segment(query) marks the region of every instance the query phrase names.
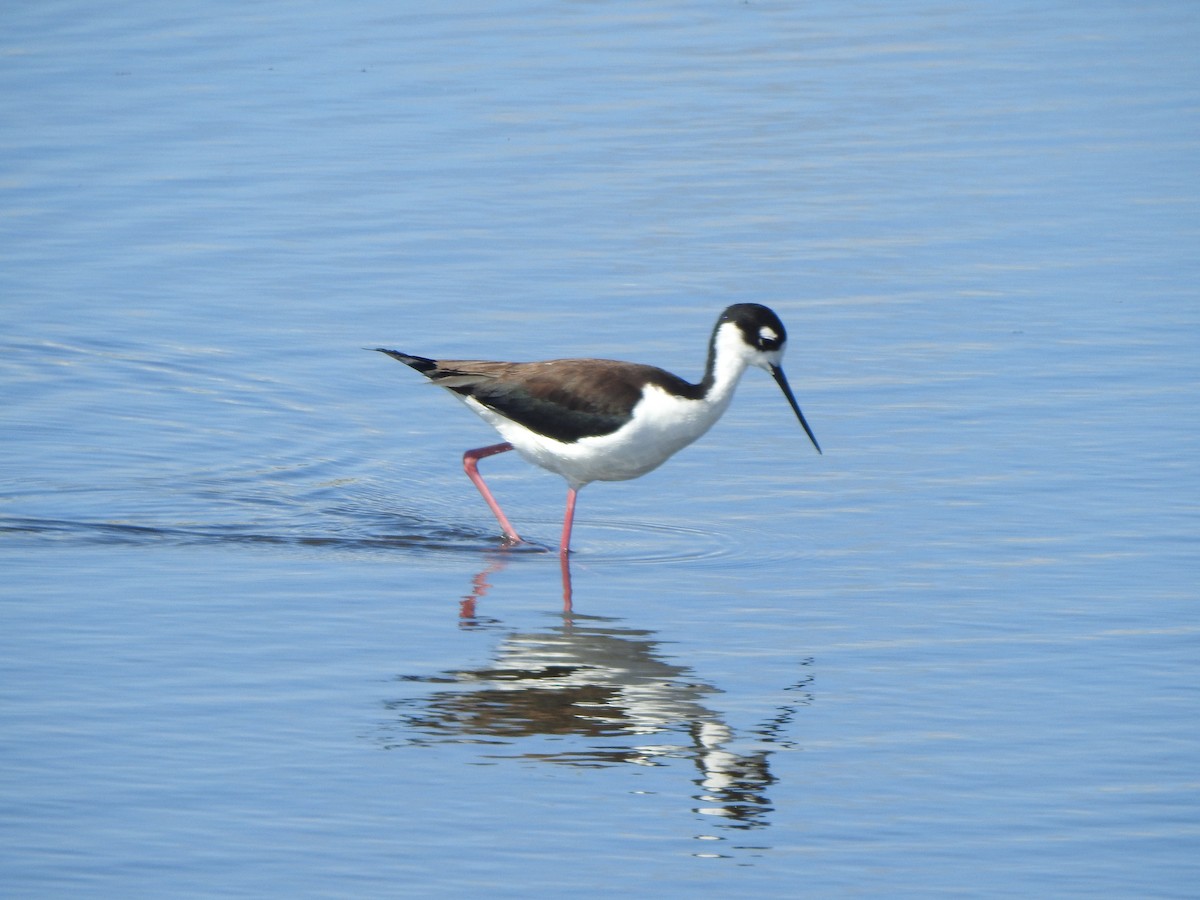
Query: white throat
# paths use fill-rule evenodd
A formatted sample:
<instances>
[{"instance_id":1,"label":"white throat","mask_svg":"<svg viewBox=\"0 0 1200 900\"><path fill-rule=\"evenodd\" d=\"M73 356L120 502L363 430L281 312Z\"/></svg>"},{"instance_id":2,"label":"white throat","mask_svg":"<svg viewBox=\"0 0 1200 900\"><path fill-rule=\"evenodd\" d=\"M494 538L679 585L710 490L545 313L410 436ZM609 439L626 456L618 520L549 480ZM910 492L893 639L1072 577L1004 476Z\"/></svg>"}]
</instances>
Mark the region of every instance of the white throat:
<instances>
[{"instance_id":1,"label":"white throat","mask_svg":"<svg viewBox=\"0 0 1200 900\"><path fill-rule=\"evenodd\" d=\"M725 323L718 328L714 337L713 354L712 382L705 401L715 412L717 418L726 409L746 368L763 355L747 345L738 326L732 323Z\"/></svg>"}]
</instances>

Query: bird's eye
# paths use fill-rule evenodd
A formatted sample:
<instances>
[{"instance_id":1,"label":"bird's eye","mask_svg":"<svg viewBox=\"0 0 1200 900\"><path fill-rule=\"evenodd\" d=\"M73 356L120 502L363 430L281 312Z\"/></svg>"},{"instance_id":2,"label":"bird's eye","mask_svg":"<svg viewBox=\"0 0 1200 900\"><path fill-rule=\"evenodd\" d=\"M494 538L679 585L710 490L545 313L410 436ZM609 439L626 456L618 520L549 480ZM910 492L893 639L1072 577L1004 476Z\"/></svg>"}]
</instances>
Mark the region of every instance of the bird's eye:
<instances>
[{"instance_id":1,"label":"bird's eye","mask_svg":"<svg viewBox=\"0 0 1200 900\"><path fill-rule=\"evenodd\" d=\"M778 343L779 337L777 332L768 326L762 326L759 330L759 343L760 347L766 348Z\"/></svg>"}]
</instances>

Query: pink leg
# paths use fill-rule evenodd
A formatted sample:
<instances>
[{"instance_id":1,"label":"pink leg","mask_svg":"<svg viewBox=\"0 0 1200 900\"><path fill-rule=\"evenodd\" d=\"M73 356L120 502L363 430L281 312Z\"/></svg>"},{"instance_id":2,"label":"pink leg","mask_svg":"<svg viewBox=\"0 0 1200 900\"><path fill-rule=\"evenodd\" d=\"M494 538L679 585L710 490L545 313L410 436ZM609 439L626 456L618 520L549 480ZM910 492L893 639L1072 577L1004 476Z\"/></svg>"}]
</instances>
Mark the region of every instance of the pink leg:
<instances>
[{"instance_id":1,"label":"pink leg","mask_svg":"<svg viewBox=\"0 0 1200 900\"><path fill-rule=\"evenodd\" d=\"M484 499L502 527L506 539L514 543L520 543L521 539L507 519L477 470L477 464L479 460L496 454L513 450L512 444L506 442L464 452L463 458L464 470L480 492Z\"/></svg>"},{"instance_id":2,"label":"pink leg","mask_svg":"<svg viewBox=\"0 0 1200 900\"><path fill-rule=\"evenodd\" d=\"M560 553L565 555L569 552L569 548L574 516L577 493L576 489L572 487L568 489L567 500L560 549Z\"/></svg>"}]
</instances>

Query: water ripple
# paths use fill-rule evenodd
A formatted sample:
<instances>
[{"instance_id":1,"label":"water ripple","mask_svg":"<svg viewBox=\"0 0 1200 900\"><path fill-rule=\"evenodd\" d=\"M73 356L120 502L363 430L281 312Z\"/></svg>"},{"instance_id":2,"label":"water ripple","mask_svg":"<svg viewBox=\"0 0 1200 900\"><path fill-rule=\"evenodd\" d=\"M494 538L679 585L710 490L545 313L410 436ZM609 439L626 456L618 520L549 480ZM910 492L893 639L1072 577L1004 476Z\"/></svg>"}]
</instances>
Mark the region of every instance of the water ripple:
<instances>
[{"instance_id":1,"label":"water ripple","mask_svg":"<svg viewBox=\"0 0 1200 900\"><path fill-rule=\"evenodd\" d=\"M311 527L303 530L291 530L281 527L271 530L259 526L236 524L218 524L194 526L144 525L120 522L17 517L0 517L0 535L90 544L150 545L155 544L189 545L206 544L269 545L342 550L405 551L453 551L474 553L494 548L495 542L474 531L447 526L433 527L423 524L371 533L339 533L333 529L323 533Z\"/></svg>"},{"instance_id":2,"label":"water ripple","mask_svg":"<svg viewBox=\"0 0 1200 900\"><path fill-rule=\"evenodd\" d=\"M558 546L533 539L516 546L505 545L500 535L491 529L430 522L424 518L393 512L385 514L343 505L321 509L292 509L292 514L274 522L161 523L65 517L0 516L0 534L8 538L109 545L191 545L214 544L291 546L349 551L377 551L481 553L503 547L509 552L524 554L555 553ZM715 531L673 524L644 522L590 522L574 543L572 557L599 565L659 565L667 563L758 559L750 542Z\"/></svg>"}]
</instances>

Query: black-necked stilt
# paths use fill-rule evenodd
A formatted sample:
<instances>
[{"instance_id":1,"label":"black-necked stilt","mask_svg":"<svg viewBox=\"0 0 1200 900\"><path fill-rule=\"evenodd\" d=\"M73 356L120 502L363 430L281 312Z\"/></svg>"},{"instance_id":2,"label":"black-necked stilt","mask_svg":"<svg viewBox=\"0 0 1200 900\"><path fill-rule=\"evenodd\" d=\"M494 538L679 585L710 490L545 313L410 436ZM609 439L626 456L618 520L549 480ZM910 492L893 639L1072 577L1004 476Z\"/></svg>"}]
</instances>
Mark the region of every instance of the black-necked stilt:
<instances>
[{"instance_id":1,"label":"black-necked stilt","mask_svg":"<svg viewBox=\"0 0 1200 900\"><path fill-rule=\"evenodd\" d=\"M746 367L753 365L767 370L777 382L817 451L821 451L780 367L787 334L778 316L765 306L747 303L730 306L720 316L711 335L704 377L696 385L654 366L601 359L563 359L526 363L429 359L382 348L376 349L408 365L456 395L503 436L505 442L465 452L464 469L483 496L510 541L521 541L476 468L480 459L514 449L529 462L562 476L569 483L560 552L568 552L578 489L592 482L628 480L648 473L703 434L722 416Z\"/></svg>"}]
</instances>

